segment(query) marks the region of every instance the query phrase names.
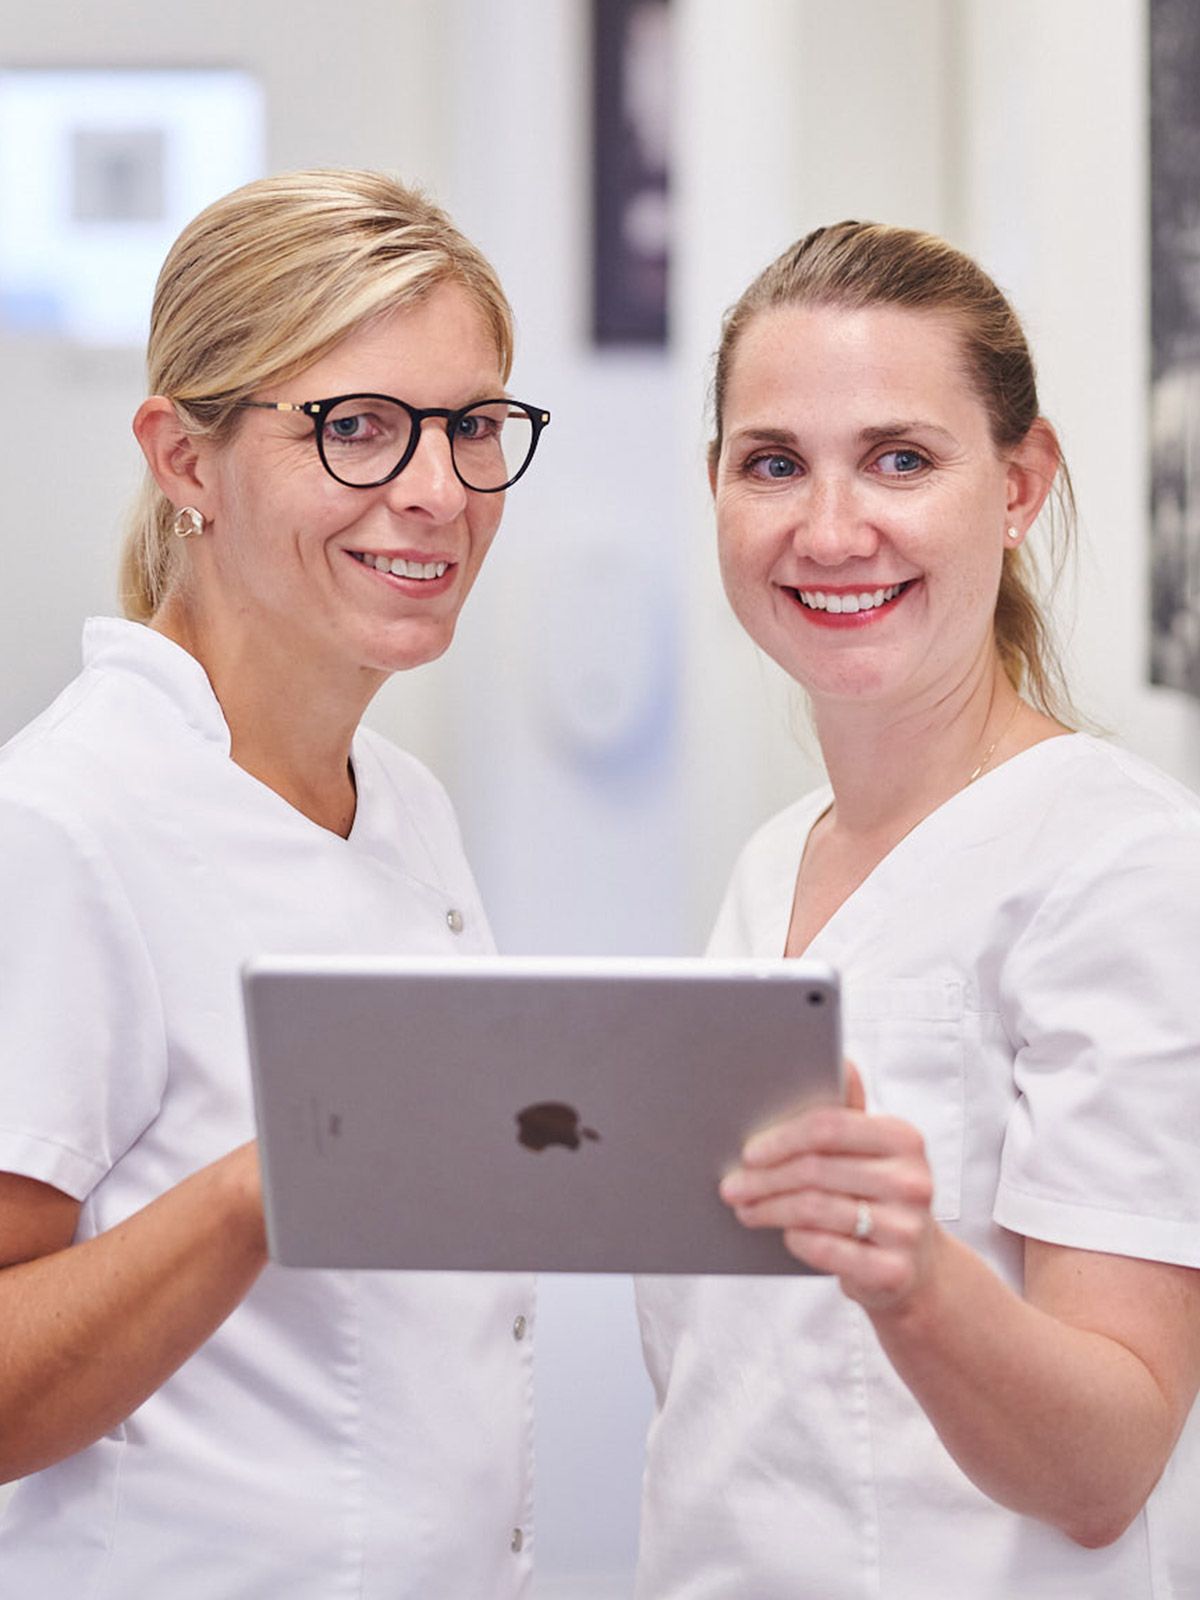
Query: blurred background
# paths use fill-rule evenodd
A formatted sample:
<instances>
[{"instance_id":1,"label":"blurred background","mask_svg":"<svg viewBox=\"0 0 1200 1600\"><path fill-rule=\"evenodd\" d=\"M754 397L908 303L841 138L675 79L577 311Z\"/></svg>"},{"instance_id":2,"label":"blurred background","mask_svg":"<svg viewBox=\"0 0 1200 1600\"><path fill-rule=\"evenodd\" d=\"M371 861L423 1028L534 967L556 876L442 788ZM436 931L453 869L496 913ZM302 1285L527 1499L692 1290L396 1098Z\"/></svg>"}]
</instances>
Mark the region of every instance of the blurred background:
<instances>
[{"instance_id":1,"label":"blurred background","mask_svg":"<svg viewBox=\"0 0 1200 1600\"><path fill-rule=\"evenodd\" d=\"M77 670L80 619L116 609L114 571L122 517L140 469L128 422L143 392L140 341L153 271L180 224L211 197L260 172L335 163L383 167L428 188L495 262L517 311L520 338L512 392L554 412L534 470L511 492L504 526L447 658L387 686L369 719L431 764L451 789L501 948L514 952L699 953L737 847L754 825L820 777L802 704L727 617L717 576L704 466L707 388L721 314L760 267L802 232L846 216L937 230L981 259L1017 304L1039 361L1043 403L1064 440L1081 508L1083 549L1056 605L1079 704L1099 726L1200 788L1200 706L1180 689L1150 686L1150 0L606 0L598 24L592 0L366 0L342 9L312 0L209 0L201 10L141 0L45 7L0 3L0 740L38 711ZM624 1280L546 1278L539 1311L539 1600L628 1595L648 1397ZM1172 411L1187 463L1200 459L1200 400Z\"/></svg>"}]
</instances>

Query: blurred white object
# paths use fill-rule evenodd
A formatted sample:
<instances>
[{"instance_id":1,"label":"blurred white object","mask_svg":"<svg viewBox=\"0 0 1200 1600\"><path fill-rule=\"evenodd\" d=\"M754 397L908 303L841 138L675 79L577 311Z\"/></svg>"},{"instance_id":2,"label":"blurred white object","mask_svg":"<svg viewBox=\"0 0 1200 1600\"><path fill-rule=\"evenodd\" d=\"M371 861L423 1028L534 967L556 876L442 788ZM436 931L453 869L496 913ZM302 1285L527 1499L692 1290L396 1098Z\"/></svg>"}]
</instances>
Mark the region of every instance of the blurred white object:
<instances>
[{"instance_id":1,"label":"blurred white object","mask_svg":"<svg viewBox=\"0 0 1200 1600\"><path fill-rule=\"evenodd\" d=\"M264 110L262 86L248 73L228 70L20 70L0 71L0 324L12 331L59 335L89 345L141 345L145 343L154 282L167 249L184 224L210 201L262 173Z\"/></svg>"}]
</instances>

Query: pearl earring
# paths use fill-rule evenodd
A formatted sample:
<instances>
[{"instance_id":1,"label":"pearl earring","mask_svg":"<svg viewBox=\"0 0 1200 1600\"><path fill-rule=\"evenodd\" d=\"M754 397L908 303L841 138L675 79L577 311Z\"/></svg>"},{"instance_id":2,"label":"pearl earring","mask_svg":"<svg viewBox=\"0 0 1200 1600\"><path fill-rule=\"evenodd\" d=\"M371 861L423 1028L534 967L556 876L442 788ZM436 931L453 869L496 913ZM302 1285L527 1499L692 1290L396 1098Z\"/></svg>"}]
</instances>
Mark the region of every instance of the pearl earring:
<instances>
[{"instance_id":1,"label":"pearl earring","mask_svg":"<svg viewBox=\"0 0 1200 1600\"><path fill-rule=\"evenodd\" d=\"M195 507L186 506L179 509L173 521L172 528L175 536L182 539L203 534L206 524L206 519Z\"/></svg>"},{"instance_id":2,"label":"pearl earring","mask_svg":"<svg viewBox=\"0 0 1200 1600\"><path fill-rule=\"evenodd\" d=\"M1018 541L1020 537L1019 531L1014 527L1010 526L1007 530L1007 538L1014 543Z\"/></svg>"}]
</instances>

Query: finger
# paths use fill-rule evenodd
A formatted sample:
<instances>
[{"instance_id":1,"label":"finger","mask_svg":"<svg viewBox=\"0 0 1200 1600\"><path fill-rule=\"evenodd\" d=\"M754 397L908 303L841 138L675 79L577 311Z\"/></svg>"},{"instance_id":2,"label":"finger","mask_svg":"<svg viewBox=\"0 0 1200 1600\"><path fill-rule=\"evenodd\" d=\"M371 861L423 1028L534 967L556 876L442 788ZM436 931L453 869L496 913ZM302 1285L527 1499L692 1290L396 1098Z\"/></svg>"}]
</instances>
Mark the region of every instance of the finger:
<instances>
[{"instance_id":1,"label":"finger","mask_svg":"<svg viewBox=\"0 0 1200 1600\"><path fill-rule=\"evenodd\" d=\"M792 1255L814 1270L836 1276L847 1296L869 1307L879 1307L902 1300L915 1280L915 1264L912 1255L902 1250L892 1250L819 1231L797 1229L786 1231L783 1236L785 1246Z\"/></svg>"},{"instance_id":2,"label":"finger","mask_svg":"<svg viewBox=\"0 0 1200 1600\"><path fill-rule=\"evenodd\" d=\"M739 1167L724 1177L719 1186L720 1197L729 1205L755 1204L769 1198L809 1191L822 1191L855 1200L861 1198L899 1203L918 1209L927 1209L932 1201L933 1187L932 1174L922 1154L892 1158L865 1158L819 1155L807 1155L767 1168Z\"/></svg>"},{"instance_id":3,"label":"finger","mask_svg":"<svg viewBox=\"0 0 1200 1600\"><path fill-rule=\"evenodd\" d=\"M860 1236L858 1227L865 1203L848 1197L809 1192L802 1195L779 1196L752 1206L735 1207L735 1215L741 1224L750 1229L774 1228L786 1232L797 1230L822 1233L879 1248L913 1251L918 1247L927 1222L921 1214L903 1206L875 1203L865 1207L868 1232Z\"/></svg>"},{"instance_id":4,"label":"finger","mask_svg":"<svg viewBox=\"0 0 1200 1600\"><path fill-rule=\"evenodd\" d=\"M872 1115L848 1107L827 1106L816 1108L780 1122L753 1135L747 1142L741 1154L746 1167L767 1167L809 1153L874 1155L915 1154L924 1148L921 1136L911 1125L893 1117Z\"/></svg>"},{"instance_id":5,"label":"finger","mask_svg":"<svg viewBox=\"0 0 1200 1600\"><path fill-rule=\"evenodd\" d=\"M850 1110L866 1111L866 1094L862 1078L855 1065L847 1059L844 1063L845 1077L845 1104Z\"/></svg>"}]
</instances>

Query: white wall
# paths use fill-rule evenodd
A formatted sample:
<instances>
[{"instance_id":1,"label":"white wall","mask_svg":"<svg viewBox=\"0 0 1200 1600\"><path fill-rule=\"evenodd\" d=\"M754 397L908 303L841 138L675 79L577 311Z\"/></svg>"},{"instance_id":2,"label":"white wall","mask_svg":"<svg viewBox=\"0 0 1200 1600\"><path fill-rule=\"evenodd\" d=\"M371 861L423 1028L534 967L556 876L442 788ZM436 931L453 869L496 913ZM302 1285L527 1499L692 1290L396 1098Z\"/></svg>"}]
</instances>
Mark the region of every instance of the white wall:
<instances>
[{"instance_id":1,"label":"white wall","mask_svg":"<svg viewBox=\"0 0 1200 1600\"><path fill-rule=\"evenodd\" d=\"M1024 313L1039 360L1043 405L1062 433L1079 500L1083 532L1070 663L1083 708L1126 743L1200 789L1200 704L1176 691L1148 685L1147 387L1149 367L1147 23L1142 0L1010 0L1002 7L970 0L963 98L975 111L967 122L965 243L994 268Z\"/></svg>"}]
</instances>

